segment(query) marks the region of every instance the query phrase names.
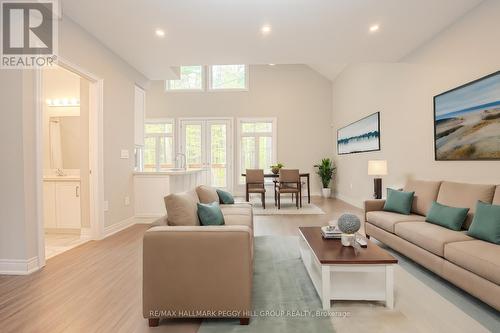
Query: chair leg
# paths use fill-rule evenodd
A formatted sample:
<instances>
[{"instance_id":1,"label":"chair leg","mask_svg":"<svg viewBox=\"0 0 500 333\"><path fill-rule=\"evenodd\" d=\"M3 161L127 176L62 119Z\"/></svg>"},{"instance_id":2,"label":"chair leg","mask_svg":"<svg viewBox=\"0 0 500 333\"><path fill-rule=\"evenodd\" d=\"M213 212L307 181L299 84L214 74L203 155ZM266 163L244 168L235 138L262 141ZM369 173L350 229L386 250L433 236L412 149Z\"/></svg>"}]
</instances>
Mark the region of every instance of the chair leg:
<instances>
[{"instance_id":1,"label":"chair leg","mask_svg":"<svg viewBox=\"0 0 500 333\"><path fill-rule=\"evenodd\" d=\"M276 185L274 188L274 203L276 207L277 205L277 196Z\"/></svg>"},{"instance_id":2,"label":"chair leg","mask_svg":"<svg viewBox=\"0 0 500 333\"><path fill-rule=\"evenodd\" d=\"M298 210L299 208L299 196L297 192L296 197L296 206Z\"/></svg>"},{"instance_id":3,"label":"chair leg","mask_svg":"<svg viewBox=\"0 0 500 333\"><path fill-rule=\"evenodd\" d=\"M281 207L280 201L281 197L281 194L282 193L278 192L278 211Z\"/></svg>"},{"instance_id":4,"label":"chair leg","mask_svg":"<svg viewBox=\"0 0 500 333\"><path fill-rule=\"evenodd\" d=\"M300 204L300 208L302 208L302 193L301 188L299 192Z\"/></svg>"},{"instance_id":5,"label":"chair leg","mask_svg":"<svg viewBox=\"0 0 500 333\"><path fill-rule=\"evenodd\" d=\"M249 190L248 192L249 188L247 183L246 186L246 202L249 202Z\"/></svg>"},{"instance_id":6,"label":"chair leg","mask_svg":"<svg viewBox=\"0 0 500 333\"><path fill-rule=\"evenodd\" d=\"M263 209L266 209L265 198L265 193L262 193L261 196L261 198Z\"/></svg>"}]
</instances>

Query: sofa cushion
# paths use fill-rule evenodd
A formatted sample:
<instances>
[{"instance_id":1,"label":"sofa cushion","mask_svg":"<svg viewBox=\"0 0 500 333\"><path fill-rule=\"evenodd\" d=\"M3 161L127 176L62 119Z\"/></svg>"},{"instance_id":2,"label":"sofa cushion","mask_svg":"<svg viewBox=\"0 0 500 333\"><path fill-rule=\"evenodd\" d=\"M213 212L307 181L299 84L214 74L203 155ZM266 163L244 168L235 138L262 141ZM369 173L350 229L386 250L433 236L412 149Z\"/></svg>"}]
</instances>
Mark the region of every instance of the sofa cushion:
<instances>
[{"instance_id":1,"label":"sofa cushion","mask_svg":"<svg viewBox=\"0 0 500 333\"><path fill-rule=\"evenodd\" d=\"M221 210L223 214L225 223L227 225L240 225L247 226L253 229L253 215L252 206L248 203L237 203L233 204L227 205L224 204L220 205Z\"/></svg>"},{"instance_id":2,"label":"sofa cushion","mask_svg":"<svg viewBox=\"0 0 500 333\"><path fill-rule=\"evenodd\" d=\"M206 226L220 225L224 225L224 217L218 202L214 202L209 204L197 203L197 212L201 225Z\"/></svg>"},{"instance_id":3,"label":"sofa cushion","mask_svg":"<svg viewBox=\"0 0 500 333\"><path fill-rule=\"evenodd\" d=\"M485 203L478 201L474 218L472 223L467 233L472 237L496 244L500 246L500 205L494 205Z\"/></svg>"},{"instance_id":4,"label":"sofa cushion","mask_svg":"<svg viewBox=\"0 0 500 333\"><path fill-rule=\"evenodd\" d=\"M422 215L426 215L430 208L432 204L432 202L436 201L441 183L441 181L409 180L406 184L403 190L407 192L415 192L411 212L417 214Z\"/></svg>"},{"instance_id":5,"label":"sofa cushion","mask_svg":"<svg viewBox=\"0 0 500 333\"><path fill-rule=\"evenodd\" d=\"M234 204L235 202L233 195L229 192L218 189L216 191L218 195L220 203L223 204Z\"/></svg>"},{"instance_id":6,"label":"sofa cushion","mask_svg":"<svg viewBox=\"0 0 500 333\"><path fill-rule=\"evenodd\" d=\"M455 207L470 208L468 216L464 225L464 229L468 229L472 221L476 206L478 200L488 203L492 203L493 196L495 189L495 185L488 185L472 184L448 182L445 181L441 184L438 196L437 201L442 204Z\"/></svg>"},{"instance_id":7,"label":"sofa cushion","mask_svg":"<svg viewBox=\"0 0 500 333\"><path fill-rule=\"evenodd\" d=\"M376 226L389 232L394 233L394 224L401 222L419 222L417 221L424 222L426 217L414 214L406 215L392 212L380 211L370 211L366 213L366 220L370 223Z\"/></svg>"},{"instance_id":8,"label":"sofa cushion","mask_svg":"<svg viewBox=\"0 0 500 333\"><path fill-rule=\"evenodd\" d=\"M170 194L164 198L166 208L167 212L167 220L169 225L174 226L195 226L200 225L197 214L197 203L199 202L198 197L194 190L186 192Z\"/></svg>"},{"instance_id":9,"label":"sofa cushion","mask_svg":"<svg viewBox=\"0 0 500 333\"><path fill-rule=\"evenodd\" d=\"M474 240L463 232L459 231L454 231L431 223L411 222L402 222L395 225L395 234L408 241L426 250L439 256L444 257L444 247L447 243L470 240Z\"/></svg>"},{"instance_id":10,"label":"sofa cushion","mask_svg":"<svg viewBox=\"0 0 500 333\"><path fill-rule=\"evenodd\" d=\"M469 208L462 208L452 207L433 202L433 203L426 217L427 222L442 226L451 230L460 231L465 220L466 219Z\"/></svg>"},{"instance_id":11,"label":"sofa cushion","mask_svg":"<svg viewBox=\"0 0 500 333\"><path fill-rule=\"evenodd\" d=\"M500 205L500 185L498 185L497 187L496 185L496 189L494 194L493 201L492 203L496 205Z\"/></svg>"},{"instance_id":12,"label":"sofa cushion","mask_svg":"<svg viewBox=\"0 0 500 333\"><path fill-rule=\"evenodd\" d=\"M196 192L200 203L208 204L214 202L219 202L219 197L215 188L209 186L203 185L201 185L196 187Z\"/></svg>"},{"instance_id":13,"label":"sofa cushion","mask_svg":"<svg viewBox=\"0 0 500 333\"><path fill-rule=\"evenodd\" d=\"M444 252L445 258L449 261L486 279L497 284L500 284L500 246L480 240L457 242L446 244Z\"/></svg>"},{"instance_id":14,"label":"sofa cushion","mask_svg":"<svg viewBox=\"0 0 500 333\"><path fill-rule=\"evenodd\" d=\"M413 192L406 192L395 190L387 187L387 196L386 201L383 208L384 211L389 211L407 215L410 215L414 194Z\"/></svg>"}]
</instances>

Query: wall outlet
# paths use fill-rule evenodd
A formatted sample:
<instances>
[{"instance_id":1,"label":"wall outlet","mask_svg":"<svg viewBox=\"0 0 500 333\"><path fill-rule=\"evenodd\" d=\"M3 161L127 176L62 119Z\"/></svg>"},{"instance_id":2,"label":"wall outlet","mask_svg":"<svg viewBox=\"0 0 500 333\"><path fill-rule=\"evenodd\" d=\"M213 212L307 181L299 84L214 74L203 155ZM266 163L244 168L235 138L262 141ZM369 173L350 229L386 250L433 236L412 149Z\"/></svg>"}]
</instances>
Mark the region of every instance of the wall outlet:
<instances>
[{"instance_id":1,"label":"wall outlet","mask_svg":"<svg viewBox=\"0 0 500 333\"><path fill-rule=\"evenodd\" d=\"M108 201L104 201L103 205L103 209L105 212L109 210L109 203Z\"/></svg>"},{"instance_id":2,"label":"wall outlet","mask_svg":"<svg viewBox=\"0 0 500 333\"><path fill-rule=\"evenodd\" d=\"M128 159L129 157L129 150L125 149L122 149L121 151L120 158L123 159Z\"/></svg>"},{"instance_id":3,"label":"wall outlet","mask_svg":"<svg viewBox=\"0 0 500 333\"><path fill-rule=\"evenodd\" d=\"M130 204L130 197L128 196L126 196L124 200L125 206L129 206Z\"/></svg>"}]
</instances>

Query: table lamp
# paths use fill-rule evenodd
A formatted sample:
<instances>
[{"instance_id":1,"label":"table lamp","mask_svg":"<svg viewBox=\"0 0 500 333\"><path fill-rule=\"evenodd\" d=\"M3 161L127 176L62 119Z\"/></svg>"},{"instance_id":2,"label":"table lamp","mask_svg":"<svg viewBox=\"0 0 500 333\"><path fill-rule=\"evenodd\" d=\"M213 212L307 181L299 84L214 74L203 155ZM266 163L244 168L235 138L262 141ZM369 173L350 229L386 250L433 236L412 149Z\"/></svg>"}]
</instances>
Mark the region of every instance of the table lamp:
<instances>
[{"instance_id":1,"label":"table lamp","mask_svg":"<svg viewBox=\"0 0 500 333\"><path fill-rule=\"evenodd\" d=\"M381 199L382 197L382 180L381 176L387 175L387 161L385 160L371 160L369 161L368 162L368 175L373 176L375 176L374 181L374 198L377 199Z\"/></svg>"}]
</instances>

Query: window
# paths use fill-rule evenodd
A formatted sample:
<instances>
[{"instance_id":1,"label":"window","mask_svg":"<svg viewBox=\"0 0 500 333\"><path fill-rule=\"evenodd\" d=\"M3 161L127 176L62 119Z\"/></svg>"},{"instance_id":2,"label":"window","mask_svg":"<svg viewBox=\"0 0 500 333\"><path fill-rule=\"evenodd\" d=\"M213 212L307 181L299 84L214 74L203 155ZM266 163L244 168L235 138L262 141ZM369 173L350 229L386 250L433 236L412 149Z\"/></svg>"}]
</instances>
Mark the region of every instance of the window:
<instances>
[{"instance_id":1,"label":"window","mask_svg":"<svg viewBox=\"0 0 500 333\"><path fill-rule=\"evenodd\" d=\"M245 173L246 169L262 169L266 172L270 171L270 167L276 160L276 119L272 118L254 119L247 118L238 120L239 152L239 158L240 174ZM244 183L244 177L240 177L240 184Z\"/></svg>"},{"instance_id":2,"label":"window","mask_svg":"<svg viewBox=\"0 0 500 333\"><path fill-rule=\"evenodd\" d=\"M204 78L204 73L203 66L199 65L192 66L180 66L180 80L166 80L166 89L169 91L175 91L198 90L203 90L204 86L203 84Z\"/></svg>"},{"instance_id":3,"label":"window","mask_svg":"<svg viewBox=\"0 0 500 333\"><path fill-rule=\"evenodd\" d=\"M144 157L143 159L144 163L143 170L147 172L156 172L175 167L174 166L174 120L146 120L145 124Z\"/></svg>"},{"instance_id":4,"label":"window","mask_svg":"<svg viewBox=\"0 0 500 333\"><path fill-rule=\"evenodd\" d=\"M241 64L235 65L214 65L210 66L209 81L209 86L211 90L248 90L248 66Z\"/></svg>"}]
</instances>

